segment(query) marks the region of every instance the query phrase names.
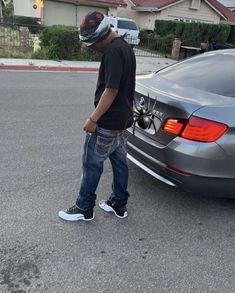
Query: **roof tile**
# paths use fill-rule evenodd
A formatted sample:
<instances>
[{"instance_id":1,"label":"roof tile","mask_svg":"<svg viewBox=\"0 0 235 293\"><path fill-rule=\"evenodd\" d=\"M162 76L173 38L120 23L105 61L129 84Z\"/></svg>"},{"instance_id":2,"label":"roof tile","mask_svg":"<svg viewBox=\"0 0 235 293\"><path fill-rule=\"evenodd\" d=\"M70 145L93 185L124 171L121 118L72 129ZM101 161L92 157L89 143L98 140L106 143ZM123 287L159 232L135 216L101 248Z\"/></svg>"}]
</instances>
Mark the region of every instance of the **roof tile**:
<instances>
[{"instance_id":1,"label":"roof tile","mask_svg":"<svg viewBox=\"0 0 235 293\"><path fill-rule=\"evenodd\" d=\"M216 0L207 0L208 2L223 14L227 20L231 22L235 22L235 13L230 10L226 7Z\"/></svg>"},{"instance_id":2,"label":"roof tile","mask_svg":"<svg viewBox=\"0 0 235 293\"><path fill-rule=\"evenodd\" d=\"M126 7L126 4L124 0L97 0L98 3L102 3L113 4L118 6L119 5L125 5Z\"/></svg>"},{"instance_id":3,"label":"roof tile","mask_svg":"<svg viewBox=\"0 0 235 293\"><path fill-rule=\"evenodd\" d=\"M132 0L133 3L138 7L148 7L157 8L159 9L171 4L175 3L181 0Z\"/></svg>"}]
</instances>

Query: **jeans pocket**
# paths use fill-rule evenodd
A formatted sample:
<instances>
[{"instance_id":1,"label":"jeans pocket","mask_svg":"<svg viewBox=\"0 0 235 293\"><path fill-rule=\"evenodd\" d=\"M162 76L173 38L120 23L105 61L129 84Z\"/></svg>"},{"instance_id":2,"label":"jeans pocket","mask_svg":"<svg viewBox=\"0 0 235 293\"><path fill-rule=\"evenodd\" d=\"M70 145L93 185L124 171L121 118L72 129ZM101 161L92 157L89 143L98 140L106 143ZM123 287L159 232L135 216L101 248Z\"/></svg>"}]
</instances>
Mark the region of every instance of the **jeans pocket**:
<instances>
[{"instance_id":1,"label":"jeans pocket","mask_svg":"<svg viewBox=\"0 0 235 293\"><path fill-rule=\"evenodd\" d=\"M97 137L94 151L98 156L103 157L107 157L109 154L111 150L115 140L115 137L106 137L97 135Z\"/></svg>"}]
</instances>

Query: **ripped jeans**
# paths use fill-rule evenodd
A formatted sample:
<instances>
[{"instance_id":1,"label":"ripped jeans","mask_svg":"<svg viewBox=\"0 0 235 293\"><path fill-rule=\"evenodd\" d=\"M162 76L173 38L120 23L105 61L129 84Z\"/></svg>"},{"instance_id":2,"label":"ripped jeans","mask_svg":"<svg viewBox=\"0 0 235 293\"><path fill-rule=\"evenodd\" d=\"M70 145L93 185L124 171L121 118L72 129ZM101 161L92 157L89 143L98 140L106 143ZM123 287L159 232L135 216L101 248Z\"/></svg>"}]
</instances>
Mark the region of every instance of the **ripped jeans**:
<instances>
[{"instance_id":1,"label":"ripped jeans","mask_svg":"<svg viewBox=\"0 0 235 293\"><path fill-rule=\"evenodd\" d=\"M109 158L112 166L113 172L112 193L111 191L110 199L118 205L126 205L129 195L127 189L128 181L128 177L127 154L126 150L127 138L126 130L110 130L98 127L97 128L96 132L91 134L87 134L85 140L82 164L82 173L79 194L75 204L80 208L86 210L94 209L96 198L96 191L103 169L103 164L106 159Z\"/></svg>"}]
</instances>

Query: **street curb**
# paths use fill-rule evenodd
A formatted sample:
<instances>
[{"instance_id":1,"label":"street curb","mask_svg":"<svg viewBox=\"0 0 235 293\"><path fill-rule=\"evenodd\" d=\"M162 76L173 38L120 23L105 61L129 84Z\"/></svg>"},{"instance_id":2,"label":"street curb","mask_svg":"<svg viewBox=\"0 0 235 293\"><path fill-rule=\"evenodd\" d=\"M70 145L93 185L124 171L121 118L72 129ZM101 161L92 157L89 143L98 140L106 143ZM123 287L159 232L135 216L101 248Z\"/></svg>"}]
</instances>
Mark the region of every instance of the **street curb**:
<instances>
[{"instance_id":1,"label":"street curb","mask_svg":"<svg viewBox=\"0 0 235 293\"><path fill-rule=\"evenodd\" d=\"M93 67L79 67L61 66L45 66L27 65L0 65L0 70L19 70L34 71L32 70L39 71L56 71L75 72L96 72L100 69Z\"/></svg>"}]
</instances>

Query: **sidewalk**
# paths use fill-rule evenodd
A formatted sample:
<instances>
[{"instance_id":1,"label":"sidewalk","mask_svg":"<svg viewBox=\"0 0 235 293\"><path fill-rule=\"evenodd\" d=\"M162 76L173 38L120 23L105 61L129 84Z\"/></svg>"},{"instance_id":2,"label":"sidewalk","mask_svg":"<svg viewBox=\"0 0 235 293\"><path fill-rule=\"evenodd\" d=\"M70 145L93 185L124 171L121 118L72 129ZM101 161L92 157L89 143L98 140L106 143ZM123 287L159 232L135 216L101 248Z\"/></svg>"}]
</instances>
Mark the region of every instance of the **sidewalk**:
<instances>
[{"instance_id":1,"label":"sidewalk","mask_svg":"<svg viewBox=\"0 0 235 293\"><path fill-rule=\"evenodd\" d=\"M100 62L73 61L68 61L64 60L60 61L47 60L25 59L14 59L0 58L0 70L24 70L31 71L29 70L44 71L70 71L77 72L75 71L81 72L79 71L97 72L100 64ZM156 71L161 68L165 67L176 62L176 61L169 58L151 57L141 57L137 56L136 59L137 63L137 67L136 74L145 74L150 73Z\"/></svg>"}]
</instances>

